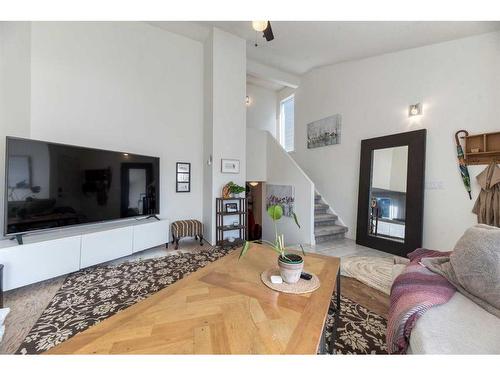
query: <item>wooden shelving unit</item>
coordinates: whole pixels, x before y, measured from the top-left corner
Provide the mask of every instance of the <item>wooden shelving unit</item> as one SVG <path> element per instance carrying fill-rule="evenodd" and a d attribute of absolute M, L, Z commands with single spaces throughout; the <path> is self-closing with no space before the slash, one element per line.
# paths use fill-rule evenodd
<path fill-rule="evenodd" d="M 500 132 L 493 132 L 491 133 L 485 133 L 465 136 L 465 150 L 464 150 L 466 162 L 469 165 L 474 165 L 489 164 L 492 162 L 496 162 L 500 163 Z"/>
<path fill-rule="evenodd" d="M 216 245 L 225 248 L 232 248 L 241 246 L 246 239 L 247 227 L 247 202 L 246 198 L 216 198 Z M 239 238 L 235 238 L 234 242 L 230 242 L 224 238 L 224 234 L 229 231 L 238 231 Z M 227 212 L 225 209 L 225 203 L 236 203 L 238 206 L 238 211 L 234 212 Z M 224 218 L 229 217 L 230 216 L 237 217 L 238 225 L 230 225 L 224 222 Z"/>

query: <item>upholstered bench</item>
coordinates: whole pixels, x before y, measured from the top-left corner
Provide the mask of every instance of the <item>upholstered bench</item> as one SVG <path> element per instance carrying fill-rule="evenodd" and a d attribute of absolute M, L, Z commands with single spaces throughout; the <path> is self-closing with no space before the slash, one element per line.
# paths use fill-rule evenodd
<path fill-rule="evenodd" d="M 172 243 L 175 243 L 175 249 L 177 250 L 179 246 L 179 239 L 186 237 L 193 237 L 200 240 L 200 246 L 204 245 L 203 244 L 203 225 L 200 221 L 196 220 L 180 220 L 172 223 L 172 236 L 173 238 Z"/>

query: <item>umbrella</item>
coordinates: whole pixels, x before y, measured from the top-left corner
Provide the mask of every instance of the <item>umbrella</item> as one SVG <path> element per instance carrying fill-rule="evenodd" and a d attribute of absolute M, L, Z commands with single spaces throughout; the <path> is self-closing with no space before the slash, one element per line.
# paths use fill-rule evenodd
<path fill-rule="evenodd" d="M 459 130 L 455 135 L 456 144 L 457 150 L 457 156 L 459 164 L 459 168 L 464 185 L 469 195 L 470 199 L 472 199 L 471 192 L 470 178 L 462 147 L 460 143 L 459 136 L 460 133 L 465 133 L 466 137 L 470 134 L 465 130 Z"/>

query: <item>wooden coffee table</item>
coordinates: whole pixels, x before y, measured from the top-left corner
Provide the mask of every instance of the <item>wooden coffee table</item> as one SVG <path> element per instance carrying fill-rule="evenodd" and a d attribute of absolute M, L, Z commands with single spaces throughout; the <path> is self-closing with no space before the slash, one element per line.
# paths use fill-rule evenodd
<path fill-rule="evenodd" d="M 312 254 L 305 256 L 305 270 L 316 274 L 321 282 L 320 288 L 311 293 L 299 295 L 285 294 L 274 291 L 265 286 L 260 279 L 261 272 L 277 262 L 276 254 L 260 245 L 255 245 L 242 260 L 238 261 L 238 250 L 202 268 L 181 280 L 77 335 L 47 352 L 51 354 L 251 354 L 315 354 L 323 351 L 325 322 L 331 303 L 332 294 L 337 286 L 337 306 L 333 307 L 339 312 L 340 302 L 340 259 Z"/>

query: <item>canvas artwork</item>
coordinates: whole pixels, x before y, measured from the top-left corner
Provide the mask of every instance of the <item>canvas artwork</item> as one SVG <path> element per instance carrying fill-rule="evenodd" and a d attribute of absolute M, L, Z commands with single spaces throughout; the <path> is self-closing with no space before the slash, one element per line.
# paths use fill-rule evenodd
<path fill-rule="evenodd" d="M 283 209 L 283 215 L 286 216 L 291 217 L 294 211 L 294 191 L 293 186 L 287 185 L 275 185 L 267 184 L 266 195 L 266 209 L 272 205 L 280 205 Z"/>
<path fill-rule="evenodd" d="M 312 122 L 307 125 L 307 147 L 308 149 L 321 147 L 330 145 L 339 144 L 341 143 L 341 114 L 336 114 L 326 118 Z"/>

